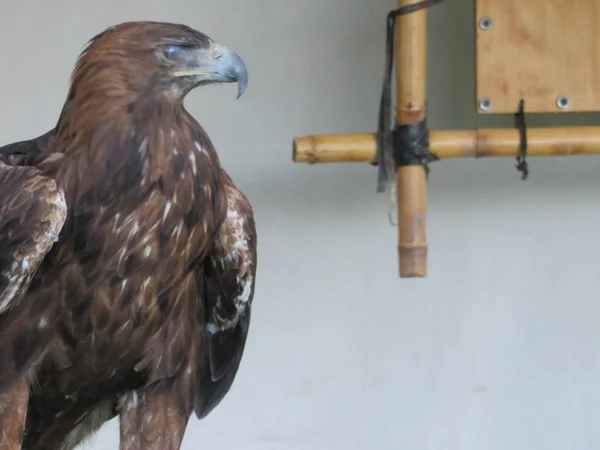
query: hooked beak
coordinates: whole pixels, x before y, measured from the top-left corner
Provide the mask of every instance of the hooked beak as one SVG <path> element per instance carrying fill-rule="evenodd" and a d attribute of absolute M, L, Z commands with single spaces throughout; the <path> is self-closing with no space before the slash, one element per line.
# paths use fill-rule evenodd
<path fill-rule="evenodd" d="M 247 69 L 244 62 L 238 54 L 227 48 L 217 44 L 211 44 L 208 49 L 204 49 L 198 52 L 190 63 L 193 66 L 188 69 L 179 70 L 174 73 L 175 77 L 193 76 L 197 78 L 202 82 L 222 82 L 227 83 L 234 82 L 238 82 L 238 90 L 237 99 L 239 99 L 246 90 L 248 82 L 248 76 Z"/>

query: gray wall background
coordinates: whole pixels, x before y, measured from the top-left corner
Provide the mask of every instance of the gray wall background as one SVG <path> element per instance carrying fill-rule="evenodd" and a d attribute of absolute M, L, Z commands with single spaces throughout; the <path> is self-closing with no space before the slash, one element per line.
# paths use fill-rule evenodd
<path fill-rule="evenodd" d="M 104 1 L 58 0 L 54 2 L 6 2 L 2 5 L 0 134 L 2 143 L 33 136 L 53 126 L 63 102 L 73 62 L 87 40 L 105 27 L 121 21 L 143 19 L 185 22 L 238 51 L 247 61 L 251 76 L 248 93 L 236 103 L 233 86 L 211 87 L 192 93 L 186 104 L 211 135 L 226 167 L 255 204 L 260 236 L 260 256 L 254 320 L 244 362 L 233 389 L 217 410 L 203 422 L 191 419 L 183 448 L 402 450 L 586 450 L 600 447 L 600 317 L 598 272 L 600 204 L 596 174 L 600 160 L 592 157 L 530 159 L 531 179 L 522 183 L 511 159 L 444 161 L 434 164 L 429 187 L 428 237 L 430 245 L 429 278 L 422 280 L 397 279 L 396 231 L 387 221 L 386 196 L 375 194 L 376 169 L 367 165 L 304 166 L 291 163 L 291 137 L 306 134 L 375 131 L 383 62 L 385 17 L 394 0 L 242 0 Z M 428 88 L 431 128 L 512 127 L 512 117 L 477 117 L 474 111 L 474 16 L 472 0 L 449 0 L 430 11 Z M 117 448 L 118 422 L 112 421 L 84 448 L 96 450 Z M 599 120 L 598 116 L 529 117 L 529 125 L 589 124 Z"/>

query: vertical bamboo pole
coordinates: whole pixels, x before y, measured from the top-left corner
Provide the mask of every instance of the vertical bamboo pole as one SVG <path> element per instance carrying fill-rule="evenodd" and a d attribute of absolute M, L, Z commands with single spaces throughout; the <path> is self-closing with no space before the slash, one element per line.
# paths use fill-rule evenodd
<path fill-rule="evenodd" d="M 397 17 L 395 40 L 397 101 L 396 112 L 396 123 L 401 124 L 410 124 L 422 121 L 426 116 L 426 32 L 426 8 L 418 11 Z M 426 177 L 424 168 L 420 165 L 399 167 L 397 173 L 398 232 L 399 274 L 401 278 L 416 277 L 426 277 L 427 273 L 426 208 Z M 418 2 L 420 0 L 396 0 L 399 7 Z"/>

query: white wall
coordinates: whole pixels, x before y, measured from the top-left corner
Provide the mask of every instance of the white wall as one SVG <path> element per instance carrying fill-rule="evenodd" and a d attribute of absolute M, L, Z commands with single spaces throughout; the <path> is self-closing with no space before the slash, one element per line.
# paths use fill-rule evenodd
<path fill-rule="evenodd" d="M 106 26 L 125 20 L 146 19 L 185 22 L 240 52 L 249 64 L 250 85 L 246 95 L 236 103 L 234 87 L 211 87 L 190 96 L 188 107 L 208 130 L 229 170 L 255 204 L 260 235 L 260 260 L 254 319 L 245 360 L 232 391 L 206 421 L 191 420 L 183 449 L 208 448 L 347 450 L 586 450 L 600 447 L 600 317 L 598 272 L 600 205 L 596 172 L 600 159 L 581 157 L 530 160 L 531 179 L 522 183 L 511 159 L 436 162 L 430 178 L 428 232 L 430 251 L 428 279 L 399 280 L 396 275 L 396 230 L 387 223 L 385 196 L 375 194 L 376 169 L 367 165 L 304 166 L 291 163 L 291 142 L 294 135 L 375 130 L 383 62 L 385 14 L 394 0 L 242 0 L 106 1 L 58 0 L 52 3 L 14 1 L 2 5 L 0 134 L 2 143 L 35 135 L 53 126 L 64 98 L 73 62 L 86 40 Z M 512 125 L 512 118 L 477 117 L 474 113 L 473 2 L 450 0 L 430 11 L 429 70 L 430 125 L 435 128 Z M 85 449 L 117 448 L 117 421 L 112 421 Z M 587 123 L 576 116 L 529 119 L 529 124 Z"/>

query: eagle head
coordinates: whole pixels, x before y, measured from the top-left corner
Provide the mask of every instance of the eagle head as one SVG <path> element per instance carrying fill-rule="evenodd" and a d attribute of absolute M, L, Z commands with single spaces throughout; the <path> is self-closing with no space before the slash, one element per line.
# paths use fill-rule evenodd
<path fill-rule="evenodd" d="M 238 98 L 244 93 L 248 82 L 248 74 L 245 64 L 238 54 L 216 43 L 205 34 L 179 23 L 147 22 L 126 22 L 108 28 L 91 40 L 80 56 L 73 74 L 73 84 L 88 92 L 101 90 L 108 96 L 120 97 L 127 92 L 146 99 L 150 96 L 166 96 L 176 99 L 181 99 L 194 88 L 204 84 L 238 82 Z"/>

